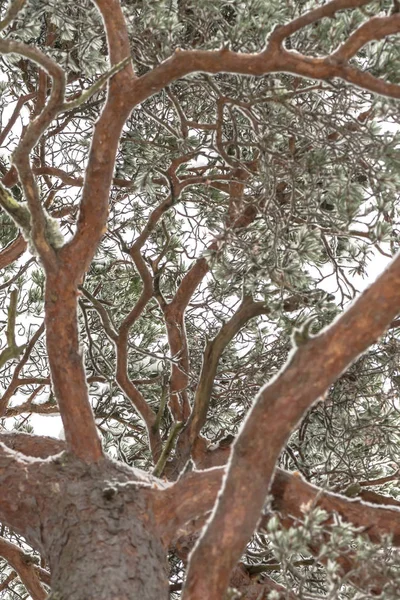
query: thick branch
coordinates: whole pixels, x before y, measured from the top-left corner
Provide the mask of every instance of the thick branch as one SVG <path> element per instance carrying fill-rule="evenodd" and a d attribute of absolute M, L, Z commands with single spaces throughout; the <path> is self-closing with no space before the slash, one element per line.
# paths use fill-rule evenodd
<path fill-rule="evenodd" d="M 102 450 L 89 400 L 84 367 L 80 350 L 77 320 L 77 305 L 78 287 L 105 230 L 108 213 L 108 198 L 120 133 L 130 110 L 125 99 L 126 86 L 131 80 L 131 67 L 127 65 L 109 80 L 107 101 L 95 128 L 88 164 L 76 234 L 70 244 L 66 245 L 59 251 L 57 264 L 47 269 L 46 288 L 46 318 L 47 346 L 53 387 L 60 409 L 68 446 L 72 453 L 87 462 L 98 461 L 102 456 Z M 97 5 L 104 19 L 111 62 L 113 66 L 129 56 L 129 42 L 120 4 L 115 0 L 109 2 L 99 1 Z"/>
<path fill-rule="evenodd" d="M 38 436 L 26 433 L 14 431 L 9 432 L 0 432 L 0 441 L 9 448 L 24 455 L 44 459 L 61 452 L 66 449 L 66 445 L 64 441 L 45 436 Z"/>
<path fill-rule="evenodd" d="M 317 506 L 323 509 L 330 515 L 334 512 L 338 513 L 344 520 L 353 523 L 356 527 L 365 528 L 365 535 L 373 542 L 380 543 L 383 535 L 393 535 L 393 544 L 400 547 L 400 510 L 396 504 L 391 505 L 393 498 L 387 498 L 387 506 L 382 505 L 382 497 L 380 497 L 380 505 L 356 499 L 349 499 L 344 496 L 323 490 L 308 483 L 296 473 L 290 473 L 278 468 L 275 473 L 270 492 L 273 497 L 274 508 L 280 512 L 284 518 L 290 517 L 302 521 L 304 517 L 302 506 Z M 153 499 L 156 519 L 166 545 L 175 538 L 180 529 L 184 528 L 187 535 L 198 531 L 200 519 L 212 511 L 224 478 L 226 467 L 217 467 L 203 471 L 193 471 L 166 489 L 156 492 Z"/>
<path fill-rule="evenodd" d="M 123 126 L 131 111 L 127 98 L 134 75 L 130 61 L 123 69 L 119 71 L 109 80 L 107 100 L 100 117 L 96 124 L 89 156 L 76 233 L 72 241 L 64 249 L 65 255 L 74 266 L 78 280 L 86 272 L 99 242 L 106 229 L 108 213 L 108 199 L 115 163 L 115 159 L 120 136 Z M 130 45 L 125 21 L 119 0 L 96 0 L 95 3 L 103 19 L 106 31 L 108 48 L 111 66 L 117 65 L 130 56 Z"/>
<path fill-rule="evenodd" d="M 0 556 L 6 559 L 9 564 L 14 568 L 28 592 L 34 600 L 45 600 L 47 593 L 41 584 L 35 567 L 31 560 L 29 555 L 25 553 L 22 549 L 7 540 L 0 538 Z"/>
<path fill-rule="evenodd" d="M 391 265 L 378 279 L 337 321 L 315 338 L 309 340 L 292 355 L 279 375 L 261 390 L 233 448 L 231 461 L 222 493 L 211 521 L 194 553 L 188 575 L 185 599 L 221 597 L 229 581 L 229 576 L 256 524 L 268 490 L 277 459 L 291 432 L 305 413 L 347 367 L 381 335 L 400 310 L 400 256 Z M 207 569 L 207 589 L 203 586 Z"/>
<path fill-rule="evenodd" d="M 0 442 L 0 485 L 2 491 L 0 497 L 0 520 L 12 529 L 26 537 L 30 543 L 34 543 L 35 547 L 40 547 L 40 522 L 37 507 L 31 491 L 34 480 L 30 471 L 30 468 L 34 459 L 15 452 Z"/>
<path fill-rule="evenodd" d="M 59 406 L 65 432 L 67 444 L 72 453 L 86 462 L 98 461 L 102 456 L 102 449 L 89 399 L 86 376 L 80 344 L 77 316 L 77 302 L 78 290 L 70 272 L 71 266 L 60 261 L 60 269 L 53 274 L 47 276 L 45 294 L 46 311 L 45 318 L 47 349 L 53 390 Z"/>
<path fill-rule="evenodd" d="M 288 24 L 277 29 L 272 33 L 265 49 L 258 54 L 247 54 L 230 51 L 226 47 L 218 51 L 186 50 L 177 49 L 173 55 L 151 71 L 139 78 L 136 82 L 131 101 L 133 107 L 166 87 L 172 82 L 191 73 L 202 72 L 213 74 L 220 73 L 234 73 L 253 76 L 260 76 L 275 72 L 284 72 L 303 77 L 320 80 L 341 79 L 369 91 L 394 98 L 400 98 L 400 87 L 368 74 L 346 64 L 333 53 L 324 58 L 314 58 L 285 50 L 282 45 L 283 39 L 297 30 L 326 16 L 333 16 L 335 12 L 344 8 L 351 8 L 368 4 L 369 0 L 335 0 L 304 15 Z M 400 31 L 400 13 L 389 16 L 390 21 L 384 21 L 378 31 L 366 24 L 356 31 L 351 38 L 351 48 L 356 50 L 370 41 Z M 350 45 L 345 45 L 344 56 L 348 54 Z"/>

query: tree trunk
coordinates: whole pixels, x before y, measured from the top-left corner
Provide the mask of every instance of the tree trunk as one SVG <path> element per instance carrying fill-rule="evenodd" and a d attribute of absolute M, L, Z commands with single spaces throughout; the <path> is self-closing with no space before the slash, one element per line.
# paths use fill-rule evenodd
<path fill-rule="evenodd" d="M 50 598 L 54 600 L 162 600 L 168 598 L 168 580 L 166 566 L 166 551 L 155 528 L 153 515 L 147 499 L 147 482 L 132 480 L 134 473 L 108 460 L 89 466 L 65 454 L 54 463 L 60 477 L 54 477 L 50 495 L 37 503 L 41 506 L 42 522 L 42 541 L 52 574 Z"/>

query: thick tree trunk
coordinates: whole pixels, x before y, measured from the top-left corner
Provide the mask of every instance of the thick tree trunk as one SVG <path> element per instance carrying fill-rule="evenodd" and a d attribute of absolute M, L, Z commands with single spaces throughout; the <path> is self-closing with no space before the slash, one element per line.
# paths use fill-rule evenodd
<path fill-rule="evenodd" d="M 166 551 L 155 528 L 153 515 L 147 499 L 148 485 L 141 481 L 135 481 L 133 472 L 107 460 L 95 465 L 87 466 L 65 454 L 61 459 L 57 458 L 56 468 L 61 476 L 53 480 L 52 493 L 39 503 L 42 507 L 42 540 L 52 573 L 52 592 L 50 596 L 53 600 L 162 600 L 168 598 L 168 580 L 166 568 Z"/>

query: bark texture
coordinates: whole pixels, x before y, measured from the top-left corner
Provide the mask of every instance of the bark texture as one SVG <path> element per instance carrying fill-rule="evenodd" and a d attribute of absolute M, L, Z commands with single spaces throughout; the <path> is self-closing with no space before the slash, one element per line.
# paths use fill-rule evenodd
<path fill-rule="evenodd" d="M 37 522 L 36 534 L 30 540 L 46 559 L 51 571 L 51 599 L 56 600 L 107 600 L 111 598 L 119 600 L 141 599 L 145 600 L 168 599 L 168 580 L 166 568 L 166 551 L 158 531 L 150 502 L 151 490 L 148 482 L 139 473 L 107 459 L 94 464 L 87 464 L 65 452 L 46 461 L 35 459 L 27 459 L 27 470 L 30 476 L 36 473 L 36 484 L 31 484 L 29 496 L 36 506 Z"/>

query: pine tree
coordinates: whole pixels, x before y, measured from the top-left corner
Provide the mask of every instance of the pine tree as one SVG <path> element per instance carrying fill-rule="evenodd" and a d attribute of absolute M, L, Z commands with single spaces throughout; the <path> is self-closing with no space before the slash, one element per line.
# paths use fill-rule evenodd
<path fill-rule="evenodd" d="M 1 315 L 0 482 L 0 597 L 64 600 L 111 600 L 180 598 L 184 600 L 337 598 L 341 599 L 399 598 L 399 497 L 400 275 L 399 239 L 400 140 L 399 117 L 400 81 L 400 15 L 397 2 L 358 0 L 303 1 L 225 0 L 98 0 L 67 3 L 56 0 L 13 0 L 0 3 L 0 119 L 0 302 Z M 36 435 L 33 415 L 60 415 L 66 440 Z"/>

